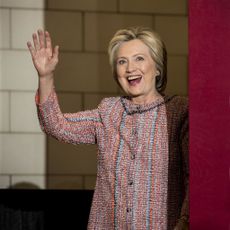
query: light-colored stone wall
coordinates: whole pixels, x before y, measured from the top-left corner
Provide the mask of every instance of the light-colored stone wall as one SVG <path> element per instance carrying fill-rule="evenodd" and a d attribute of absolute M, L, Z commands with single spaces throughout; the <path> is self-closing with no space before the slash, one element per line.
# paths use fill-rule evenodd
<path fill-rule="evenodd" d="M 55 83 L 61 106 L 63 112 L 74 112 L 85 109 L 95 108 L 103 97 L 117 95 L 120 91 L 112 78 L 107 53 L 107 45 L 116 30 L 130 26 L 146 26 L 155 29 L 162 37 L 166 44 L 168 52 L 168 82 L 167 93 L 174 94 L 187 95 L 188 30 L 187 19 L 187 0 L 145 0 L 141 1 L 133 0 L 48 0 L 44 2 L 40 0 L 2 0 L 0 8 L 0 53 L 0 174 L 0 184 L 7 185 L 13 181 L 18 181 L 20 176 L 24 181 L 26 175 L 31 182 L 31 178 L 40 186 L 39 178 L 46 172 L 47 188 L 94 189 L 96 175 L 96 158 L 97 146 L 83 145 L 76 146 L 60 143 L 51 138 L 47 138 L 47 145 L 38 125 L 34 103 L 34 93 L 37 87 L 37 78 L 26 47 L 26 41 L 31 38 L 31 33 L 39 28 L 44 28 L 50 31 L 54 43 L 60 45 L 60 61 L 56 73 Z M 21 164 L 23 170 L 19 169 Z"/>
<path fill-rule="evenodd" d="M 26 41 L 30 39 L 32 32 L 36 29 L 44 26 L 44 9 L 45 5 L 43 0 L 1 0 L 0 3 L 0 188 L 7 188 L 23 184 L 27 187 L 34 187 L 45 188 L 46 158 L 45 136 L 41 131 L 37 120 L 36 109 L 34 102 L 34 96 L 37 85 L 37 75 L 32 65 L 31 59 L 26 46 Z"/>

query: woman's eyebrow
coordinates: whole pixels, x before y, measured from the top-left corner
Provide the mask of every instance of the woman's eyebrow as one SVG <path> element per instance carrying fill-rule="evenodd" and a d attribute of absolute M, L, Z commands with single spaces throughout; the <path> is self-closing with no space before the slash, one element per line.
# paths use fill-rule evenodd
<path fill-rule="evenodd" d="M 142 53 L 137 53 L 131 56 L 134 57 L 135 57 L 139 55 L 146 56 L 146 54 Z M 121 59 L 122 58 L 127 59 L 127 57 L 125 56 L 118 56 L 117 59 Z"/>

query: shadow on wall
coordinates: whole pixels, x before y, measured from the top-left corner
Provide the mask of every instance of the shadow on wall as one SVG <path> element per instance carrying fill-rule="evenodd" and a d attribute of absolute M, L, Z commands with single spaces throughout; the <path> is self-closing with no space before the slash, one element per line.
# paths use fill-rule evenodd
<path fill-rule="evenodd" d="M 39 186 L 38 186 L 35 184 L 27 182 L 19 182 L 21 183 L 17 183 L 9 187 L 9 189 L 40 189 Z"/>

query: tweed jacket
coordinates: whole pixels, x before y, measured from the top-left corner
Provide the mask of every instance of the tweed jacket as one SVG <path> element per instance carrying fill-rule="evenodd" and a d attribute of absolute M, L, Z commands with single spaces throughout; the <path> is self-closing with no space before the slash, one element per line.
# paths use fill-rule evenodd
<path fill-rule="evenodd" d="M 178 96 L 165 96 L 153 103 L 145 105 L 134 105 L 128 97 L 113 97 L 103 99 L 97 109 L 68 114 L 63 114 L 60 109 L 54 89 L 47 101 L 41 104 L 37 101 L 38 116 L 42 130 L 60 141 L 75 144 L 81 143 L 98 145 L 97 164 L 97 180 L 87 229 L 149 229 L 170 230 L 174 228 L 181 215 L 188 215 L 188 104 L 186 98 Z"/>

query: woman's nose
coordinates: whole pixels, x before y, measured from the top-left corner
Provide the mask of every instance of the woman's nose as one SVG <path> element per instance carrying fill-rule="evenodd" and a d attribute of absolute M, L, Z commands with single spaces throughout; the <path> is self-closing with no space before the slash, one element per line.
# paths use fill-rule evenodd
<path fill-rule="evenodd" d="M 126 69 L 126 72 L 130 73 L 131 72 L 135 71 L 136 67 L 134 63 L 132 62 L 128 62 Z"/>

